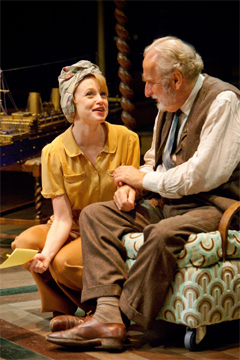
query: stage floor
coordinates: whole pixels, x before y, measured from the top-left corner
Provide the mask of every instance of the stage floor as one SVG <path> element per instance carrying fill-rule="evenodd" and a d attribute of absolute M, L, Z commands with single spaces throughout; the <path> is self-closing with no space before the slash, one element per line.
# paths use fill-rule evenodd
<path fill-rule="evenodd" d="M 77 349 L 64 348 L 50 343 L 45 340 L 45 336 L 49 333 L 49 323 L 52 317 L 52 313 L 40 313 L 40 297 L 36 286 L 31 274 L 20 266 L 0 270 L 0 314 L 1 348 L 0 359 L 11 360 L 9 359 L 23 360 L 27 359 L 38 360 L 54 359 L 61 360 L 75 360 L 79 359 L 90 360 L 98 359 L 103 360 L 166 360 L 191 360 L 195 359 L 208 360 L 233 360 L 240 359 L 239 328 L 239 322 L 225 323 L 208 327 L 208 331 L 203 344 L 206 350 L 195 352 L 189 352 L 184 346 L 184 335 L 186 330 L 184 326 L 174 325 L 164 322 L 158 322 L 158 332 L 147 331 L 132 322 L 127 332 L 128 340 L 122 353 L 109 353 L 100 349 L 90 350 L 82 352 Z M 11 198 L 11 207 L 15 201 L 19 202 L 23 196 L 24 188 L 29 194 L 33 185 L 31 177 L 25 174 L 23 179 L 17 175 L 13 178 L 2 182 L 1 205 L 6 205 Z M 13 237 L 23 231 L 27 226 L 10 224 L 1 225 L 1 233 L 6 234 L 0 238 L 0 264 L 6 259 L 6 255 L 11 253 L 11 242 Z M 9 215 L 9 217 L 16 217 L 27 218 L 34 215 L 34 207 Z M 46 203 L 43 211 L 51 215 L 51 203 Z M 83 315 L 79 308 L 76 315 Z M 12 183 L 18 184 L 12 189 Z M 12 197 L 7 196 L 11 191 Z"/>

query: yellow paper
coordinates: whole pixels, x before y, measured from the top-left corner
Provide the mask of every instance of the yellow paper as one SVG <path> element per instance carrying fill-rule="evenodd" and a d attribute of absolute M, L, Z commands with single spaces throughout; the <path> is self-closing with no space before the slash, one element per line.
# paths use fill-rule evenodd
<path fill-rule="evenodd" d="M 13 252 L 7 259 L 7 260 L 3 262 L 0 266 L 0 270 L 1 269 L 13 266 L 21 265 L 31 260 L 38 252 L 38 250 L 26 249 L 18 249 L 18 248 L 13 251 Z"/>

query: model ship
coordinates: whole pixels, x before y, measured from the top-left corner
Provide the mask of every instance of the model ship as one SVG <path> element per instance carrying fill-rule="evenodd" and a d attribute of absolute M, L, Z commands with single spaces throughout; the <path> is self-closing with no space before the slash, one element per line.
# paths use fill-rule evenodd
<path fill-rule="evenodd" d="M 0 135 L 1 167 L 11 165 L 15 163 L 22 163 L 34 157 L 40 156 L 42 148 L 48 143 L 52 141 L 55 137 L 66 129 L 69 125 L 69 123 L 62 112 L 60 105 L 60 96 L 58 87 L 51 90 L 50 101 L 42 103 L 42 101 L 40 93 L 34 92 L 30 92 L 28 97 L 27 106 L 25 111 L 18 111 L 8 114 L 6 109 L 2 103 L 2 95 L 0 101 L 1 108 L 0 117 Z M 5 90 L 2 82 L 1 91 L 0 95 L 9 93 L 9 90 Z"/>

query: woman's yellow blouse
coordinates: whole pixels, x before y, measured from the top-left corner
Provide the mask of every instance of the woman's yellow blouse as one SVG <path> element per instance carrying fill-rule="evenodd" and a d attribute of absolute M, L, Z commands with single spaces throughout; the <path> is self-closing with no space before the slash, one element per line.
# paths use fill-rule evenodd
<path fill-rule="evenodd" d="M 98 155 L 94 166 L 88 161 L 83 152 L 76 143 L 72 133 L 72 125 L 62 134 L 57 137 L 49 144 L 43 147 L 41 161 L 42 165 L 42 195 L 46 198 L 53 198 L 60 195 L 67 194 L 71 204 L 72 210 L 80 210 L 89 204 L 100 201 L 107 201 L 113 199 L 113 195 L 116 190 L 113 178 L 113 173 L 116 168 L 122 165 L 132 165 L 138 168 L 140 160 L 140 152 L 139 139 L 137 134 L 120 125 L 115 125 L 105 122 L 107 129 L 107 140 L 103 150 Z"/>

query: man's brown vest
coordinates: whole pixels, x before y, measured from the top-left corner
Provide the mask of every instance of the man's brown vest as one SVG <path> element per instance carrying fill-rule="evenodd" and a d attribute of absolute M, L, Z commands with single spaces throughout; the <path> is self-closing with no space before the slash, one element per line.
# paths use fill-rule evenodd
<path fill-rule="evenodd" d="M 197 149 L 200 139 L 200 134 L 212 103 L 216 98 L 219 93 L 229 90 L 235 92 L 240 98 L 240 91 L 235 87 L 216 78 L 204 74 L 205 79 L 204 79 L 202 88 L 199 90 L 190 112 L 183 131 L 182 132 L 179 144 L 175 151 L 176 159 L 176 165 L 179 165 L 191 158 Z M 164 149 L 170 129 L 172 120 L 174 113 L 163 112 L 159 114 L 159 120 L 156 133 L 157 134 L 156 141 L 155 166 L 154 171 L 162 162 L 162 157 Z M 212 190 L 210 193 L 218 196 L 231 199 L 240 200 L 240 163 L 239 163 L 228 181 L 217 188 Z M 202 194 L 206 196 L 208 194 Z"/>

